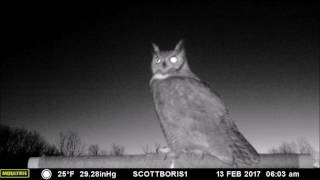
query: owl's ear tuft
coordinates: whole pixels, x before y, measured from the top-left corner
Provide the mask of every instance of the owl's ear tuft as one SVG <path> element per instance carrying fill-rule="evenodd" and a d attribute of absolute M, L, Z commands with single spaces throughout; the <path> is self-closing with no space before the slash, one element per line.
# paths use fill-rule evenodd
<path fill-rule="evenodd" d="M 152 43 L 153 48 L 153 52 L 157 54 L 159 54 L 160 50 L 158 46 L 154 43 Z"/>
<path fill-rule="evenodd" d="M 184 50 L 184 41 L 182 38 L 182 41 L 181 39 L 175 47 L 175 51 L 180 52 Z"/>

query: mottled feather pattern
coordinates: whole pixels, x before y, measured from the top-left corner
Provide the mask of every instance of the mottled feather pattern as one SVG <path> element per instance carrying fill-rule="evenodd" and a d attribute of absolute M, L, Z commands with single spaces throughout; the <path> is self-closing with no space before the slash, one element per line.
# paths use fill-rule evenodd
<path fill-rule="evenodd" d="M 206 153 L 220 157 L 226 162 L 231 163 L 236 163 L 240 166 L 247 165 L 257 162 L 259 156 L 254 149 L 241 134 L 235 124 L 231 119 L 225 106 L 219 97 L 213 93 L 210 89 L 198 80 L 194 78 L 186 77 L 171 77 L 164 80 L 156 81 L 152 83 L 152 88 L 155 104 L 163 129 L 165 135 L 170 147 L 179 153 L 188 150 L 194 150 L 201 149 Z"/>
<path fill-rule="evenodd" d="M 236 163 L 240 166 L 250 166 L 259 162 L 260 158 L 258 153 L 257 152 L 245 138 L 242 134 L 238 129 L 236 125 L 231 119 L 229 113 L 227 113 L 220 123 L 220 127 L 227 130 L 228 136 L 230 136 L 233 142 L 230 146 L 235 157 L 234 156 Z"/>

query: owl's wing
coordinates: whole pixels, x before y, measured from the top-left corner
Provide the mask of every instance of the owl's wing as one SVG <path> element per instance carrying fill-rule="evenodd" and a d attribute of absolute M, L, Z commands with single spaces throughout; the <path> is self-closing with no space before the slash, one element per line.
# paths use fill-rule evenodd
<path fill-rule="evenodd" d="M 236 161 L 238 165 L 243 166 L 252 165 L 257 163 L 260 161 L 260 157 L 256 150 L 254 148 L 246 139 L 243 135 L 238 129 L 235 123 L 233 122 L 228 113 L 227 113 L 221 121 L 220 126 L 220 128 L 225 129 L 228 135 L 232 140 L 233 144 L 231 146 L 232 151 L 235 156 L 235 161 Z"/>
<path fill-rule="evenodd" d="M 223 103 L 221 99 L 217 93 L 213 92 L 207 85 L 198 80 L 190 78 L 186 78 L 183 84 L 175 86 L 178 88 L 183 88 L 182 91 L 186 92 L 189 100 L 187 104 L 188 104 L 188 109 L 191 113 L 205 116 L 200 118 L 201 120 L 210 121 L 214 121 L 215 124 L 218 125 L 221 132 L 226 134 L 230 141 L 229 147 L 230 147 L 235 160 L 237 164 L 242 165 L 251 165 L 259 161 L 259 155 L 249 142 L 245 138 L 242 134 L 238 129 L 235 123 L 231 118 L 229 114 L 228 110 Z M 179 82 L 183 81 L 176 81 Z"/>

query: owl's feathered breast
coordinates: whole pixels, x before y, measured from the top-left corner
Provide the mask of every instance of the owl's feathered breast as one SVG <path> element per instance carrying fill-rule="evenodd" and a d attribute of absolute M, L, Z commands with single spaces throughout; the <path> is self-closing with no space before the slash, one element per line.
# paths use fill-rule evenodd
<path fill-rule="evenodd" d="M 210 91 L 210 89 L 197 79 L 186 77 L 171 77 L 164 80 L 157 81 L 152 83 L 152 88 L 154 101 L 157 113 L 164 132 L 169 143 L 180 146 L 183 148 L 187 148 L 184 146 L 194 146 L 209 147 L 211 143 L 216 143 L 218 138 L 223 134 L 219 129 L 219 125 L 222 118 L 226 113 L 226 109 L 223 103 L 217 95 Z"/>
<path fill-rule="evenodd" d="M 190 77 L 170 77 L 163 80 L 157 80 L 151 83 L 151 85 L 155 107 L 163 131 L 166 137 L 169 146 L 179 150 L 186 149 L 199 149 L 209 153 L 229 162 L 234 158 L 241 163 L 246 163 L 250 164 L 258 159 L 258 155 L 255 150 L 239 131 L 237 127 L 230 117 L 227 109 L 218 95 L 212 91 L 203 83 L 197 79 Z"/>
<path fill-rule="evenodd" d="M 210 91 L 210 89 L 198 80 L 193 78 L 187 77 L 171 77 L 164 80 L 152 83 L 152 89 L 154 101 L 157 111 L 165 116 L 163 120 L 167 121 L 174 124 L 184 122 L 184 126 L 190 125 L 198 121 L 204 122 L 210 120 L 210 122 L 220 124 L 220 117 L 226 113 L 226 109 L 225 106 L 221 100 L 217 95 Z M 201 116 L 207 116 L 207 118 L 200 120 Z"/>

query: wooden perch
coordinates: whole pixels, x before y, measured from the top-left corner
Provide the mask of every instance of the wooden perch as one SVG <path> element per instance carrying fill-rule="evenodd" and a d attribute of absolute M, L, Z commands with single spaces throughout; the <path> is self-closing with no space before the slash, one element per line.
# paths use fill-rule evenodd
<path fill-rule="evenodd" d="M 135 155 L 113 156 L 92 156 L 70 157 L 31 157 L 28 162 L 28 168 L 170 168 L 174 160 L 174 168 L 232 168 L 214 157 L 210 156 L 206 156 L 202 157 L 197 155 L 189 155 L 183 154 L 177 159 L 165 158 L 165 155 L 161 154 L 149 154 L 145 155 Z M 312 168 L 313 164 L 311 155 L 307 154 L 261 154 L 261 161 L 257 165 L 251 168 Z"/>

